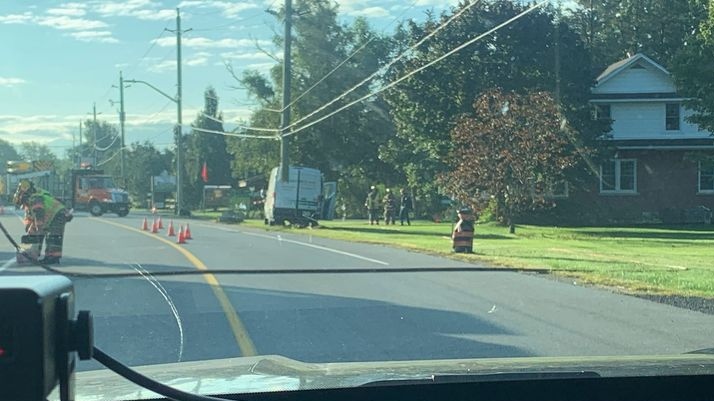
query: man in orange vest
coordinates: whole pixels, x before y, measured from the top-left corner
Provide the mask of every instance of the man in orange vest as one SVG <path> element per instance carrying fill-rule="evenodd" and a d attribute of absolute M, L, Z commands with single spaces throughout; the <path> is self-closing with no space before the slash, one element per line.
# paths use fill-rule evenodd
<path fill-rule="evenodd" d="M 474 223 L 474 217 L 471 210 L 467 208 L 463 208 L 458 211 L 459 220 L 455 226 L 452 235 L 452 244 L 454 252 L 459 253 L 473 253 L 473 241 L 475 224 Z"/>
<path fill-rule="evenodd" d="M 63 203 L 56 199 L 47 191 L 35 188 L 34 184 L 28 180 L 21 180 L 14 195 L 13 200 L 15 206 L 25 211 L 25 225 L 27 234 L 25 243 L 33 244 L 27 253 L 32 257 L 38 258 L 42 248 L 42 243 L 46 242 L 46 246 L 44 258 L 38 261 L 45 264 L 58 264 L 62 256 L 63 236 L 66 222 L 72 218 L 67 212 Z"/>

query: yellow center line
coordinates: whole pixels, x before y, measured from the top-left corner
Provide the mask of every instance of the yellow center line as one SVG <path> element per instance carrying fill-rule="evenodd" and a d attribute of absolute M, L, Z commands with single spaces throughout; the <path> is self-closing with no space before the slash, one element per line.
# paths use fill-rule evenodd
<path fill-rule="evenodd" d="M 223 310 L 242 354 L 242 356 L 257 356 L 257 351 L 253 342 L 249 336 L 245 327 L 232 304 L 215 276 L 209 272 L 202 275 L 211 288 Z M 206 271 L 210 269 L 199 259 L 189 251 L 175 243 L 152 233 L 143 231 L 138 229 L 104 219 L 94 219 L 94 220 L 119 227 L 124 229 L 142 234 L 160 241 L 170 246 L 179 252 L 192 264 L 199 270 Z"/>

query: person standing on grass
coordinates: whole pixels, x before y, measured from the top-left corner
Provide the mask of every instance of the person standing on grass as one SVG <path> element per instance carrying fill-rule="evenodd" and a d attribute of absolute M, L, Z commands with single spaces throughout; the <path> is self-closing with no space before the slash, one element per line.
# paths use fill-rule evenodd
<path fill-rule="evenodd" d="M 411 226 L 409 213 L 413 210 L 413 202 L 412 198 L 410 194 L 406 189 L 402 188 L 400 191 L 400 207 L 399 216 L 401 225 L 404 225 L 404 221 L 406 220 L 407 224 Z"/>
<path fill-rule="evenodd" d="M 367 195 L 365 206 L 368 210 L 369 220 L 370 225 L 374 224 L 379 225 L 379 216 L 378 218 L 379 210 L 379 200 L 377 191 L 375 186 L 371 186 L 370 191 Z"/>

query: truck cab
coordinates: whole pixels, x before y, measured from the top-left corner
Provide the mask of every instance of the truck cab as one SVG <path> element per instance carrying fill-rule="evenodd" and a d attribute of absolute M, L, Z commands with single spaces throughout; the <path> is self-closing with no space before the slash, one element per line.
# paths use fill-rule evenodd
<path fill-rule="evenodd" d="M 75 210 L 86 211 L 90 212 L 93 216 L 100 216 L 106 212 L 115 213 L 122 218 L 129 213 L 130 206 L 128 193 L 121 189 L 117 188 L 111 176 L 103 175 L 103 170 L 83 169 L 81 170 L 73 170 L 71 177 L 71 202 L 72 206 Z"/>

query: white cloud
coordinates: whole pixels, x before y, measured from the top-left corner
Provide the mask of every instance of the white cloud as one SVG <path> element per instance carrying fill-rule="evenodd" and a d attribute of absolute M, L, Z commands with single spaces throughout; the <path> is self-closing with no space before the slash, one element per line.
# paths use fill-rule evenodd
<path fill-rule="evenodd" d="M 234 39 L 230 38 L 218 39 L 213 39 L 202 37 L 189 37 L 187 38 L 183 38 L 182 45 L 189 48 L 191 47 L 198 48 L 231 48 L 255 46 L 256 41 L 249 39 Z M 176 40 L 171 37 L 164 37 L 153 41 L 159 46 L 162 47 L 176 46 Z M 258 40 L 257 45 L 266 46 L 272 43 L 268 40 Z"/>
<path fill-rule="evenodd" d="M 417 6 L 425 7 L 432 6 L 438 6 L 443 7 L 447 5 L 457 5 L 459 1 L 460 0 L 419 0 L 414 4 Z"/>
<path fill-rule="evenodd" d="M 172 71 L 176 70 L 176 60 L 164 60 L 162 61 L 158 61 L 150 62 L 147 68 L 148 71 L 156 73 L 163 73 L 168 71 Z"/>
<path fill-rule="evenodd" d="M 263 72 L 271 71 L 270 70 L 271 68 L 277 64 L 274 62 L 267 62 L 265 63 L 257 63 L 249 64 L 245 66 L 245 69 L 257 70 Z"/>
<path fill-rule="evenodd" d="M 167 20 L 175 17 L 175 11 L 170 9 L 161 9 L 161 2 L 155 2 L 151 0 L 128 0 L 126 1 L 96 1 L 92 3 L 93 11 L 104 17 L 131 17 L 143 20 Z"/>
<path fill-rule="evenodd" d="M 119 41 L 113 37 L 111 31 L 79 31 L 70 33 L 68 35 L 80 41 L 88 42 L 111 43 L 118 43 Z"/>
<path fill-rule="evenodd" d="M 56 8 L 51 8 L 46 10 L 46 14 L 56 15 L 60 15 L 80 17 L 86 15 L 86 4 L 82 3 L 78 3 L 68 3 L 62 4 Z"/>
<path fill-rule="evenodd" d="M 351 11 L 350 15 L 358 16 L 371 17 L 386 17 L 390 15 L 389 11 L 382 7 L 374 6 L 376 7 L 369 7 Z"/>
<path fill-rule="evenodd" d="M 107 24 L 98 20 L 90 20 L 82 18 L 74 18 L 67 16 L 49 16 L 45 17 L 36 17 L 35 22 L 39 25 L 46 26 L 61 30 L 88 30 L 106 28 Z"/>
<path fill-rule="evenodd" d="M 217 10 L 222 13 L 224 17 L 230 18 L 234 18 L 244 11 L 259 8 L 258 4 L 247 2 L 235 2 L 211 0 L 184 0 L 177 6 L 183 9 L 189 9 L 193 8 L 200 9 L 208 9 L 212 8 Z"/>
<path fill-rule="evenodd" d="M 23 24 L 28 23 L 32 21 L 34 17 L 30 12 L 26 12 L 22 14 L 16 14 L 0 15 L 0 23 L 5 24 Z"/>
<path fill-rule="evenodd" d="M 25 79 L 9 77 L 11 78 L 1 77 L 0 78 L 0 87 L 11 87 L 22 84 L 26 83 Z"/>
<path fill-rule="evenodd" d="M 240 60 L 274 60 L 269 55 L 263 52 L 244 52 L 235 51 L 231 52 L 225 52 L 221 53 L 221 57 L 225 59 Z"/>
<path fill-rule="evenodd" d="M 188 66 L 197 66 L 206 65 L 208 62 L 211 55 L 211 53 L 205 52 L 199 52 L 190 57 L 185 60 L 185 64 Z"/>

